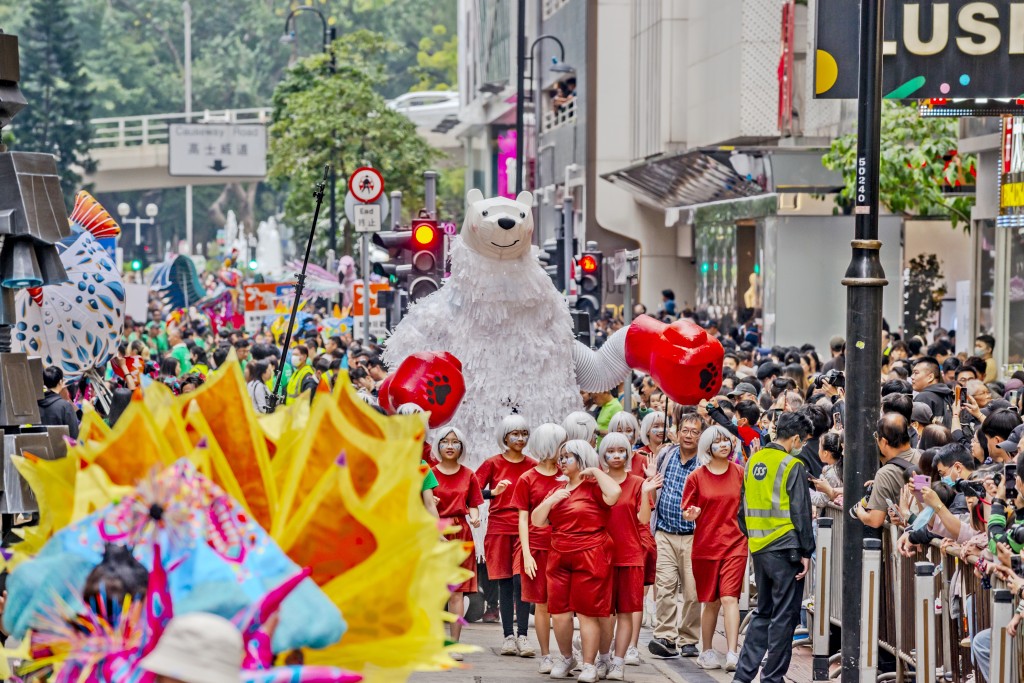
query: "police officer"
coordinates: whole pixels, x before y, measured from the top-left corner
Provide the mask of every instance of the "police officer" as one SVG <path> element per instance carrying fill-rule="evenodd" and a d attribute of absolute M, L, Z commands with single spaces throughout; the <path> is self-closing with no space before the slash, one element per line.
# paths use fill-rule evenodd
<path fill-rule="evenodd" d="M 778 418 L 774 440 L 748 460 L 745 470 L 739 524 L 748 538 L 758 590 L 757 606 L 748 629 L 733 680 L 740 683 L 751 683 L 757 675 L 762 661 L 768 652 L 760 679 L 764 683 L 782 683 L 791 661 L 793 633 L 799 622 L 803 584 L 815 546 L 813 537 L 808 475 L 797 455 L 814 430 L 807 415 L 783 412 Z"/>

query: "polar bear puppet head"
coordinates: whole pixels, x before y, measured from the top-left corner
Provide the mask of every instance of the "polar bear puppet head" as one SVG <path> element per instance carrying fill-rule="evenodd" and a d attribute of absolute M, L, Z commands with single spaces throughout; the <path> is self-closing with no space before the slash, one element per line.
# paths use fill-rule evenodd
<path fill-rule="evenodd" d="M 481 190 L 473 189 L 467 193 L 467 210 L 461 234 L 464 241 L 474 251 L 489 258 L 500 260 L 521 258 L 530 252 L 534 227 L 532 209 L 533 195 L 529 192 L 520 192 L 515 200 L 502 197 L 484 199 Z"/>

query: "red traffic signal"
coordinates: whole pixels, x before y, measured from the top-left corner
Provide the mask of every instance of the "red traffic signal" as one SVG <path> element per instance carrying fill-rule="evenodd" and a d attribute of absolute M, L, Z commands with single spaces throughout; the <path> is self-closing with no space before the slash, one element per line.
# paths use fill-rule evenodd
<path fill-rule="evenodd" d="M 584 274 L 593 273 L 597 271 L 599 267 L 599 263 L 596 257 L 591 254 L 583 254 L 579 260 L 579 266 Z"/>
<path fill-rule="evenodd" d="M 430 248 L 438 242 L 439 238 L 439 232 L 437 222 L 433 220 L 414 220 L 412 224 L 412 240 L 415 247 L 426 249 Z"/>

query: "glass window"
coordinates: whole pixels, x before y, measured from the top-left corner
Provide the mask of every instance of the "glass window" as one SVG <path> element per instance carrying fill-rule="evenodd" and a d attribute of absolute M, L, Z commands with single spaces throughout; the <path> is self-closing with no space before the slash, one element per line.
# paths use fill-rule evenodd
<path fill-rule="evenodd" d="M 978 247 L 977 254 L 978 262 L 976 286 L 977 316 L 977 334 L 993 334 L 994 326 L 994 300 L 996 255 L 995 234 L 995 223 L 991 220 L 977 221 L 975 225 L 978 232 Z M 967 348 L 973 348 L 970 341 Z"/>

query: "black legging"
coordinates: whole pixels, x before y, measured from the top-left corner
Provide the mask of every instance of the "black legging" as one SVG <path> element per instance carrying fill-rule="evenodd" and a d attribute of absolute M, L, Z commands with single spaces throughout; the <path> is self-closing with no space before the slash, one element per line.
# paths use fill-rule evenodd
<path fill-rule="evenodd" d="M 527 636 L 530 613 L 530 605 L 521 599 L 521 577 L 517 575 L 511 578 L 498 579 L 499 595 L 499 606 L 504 638 L 513 635 L 513 608 L 515 611 L 517 636 Z"/>

